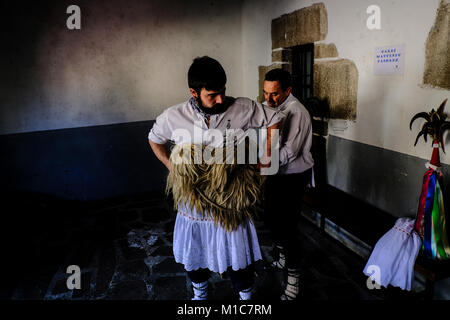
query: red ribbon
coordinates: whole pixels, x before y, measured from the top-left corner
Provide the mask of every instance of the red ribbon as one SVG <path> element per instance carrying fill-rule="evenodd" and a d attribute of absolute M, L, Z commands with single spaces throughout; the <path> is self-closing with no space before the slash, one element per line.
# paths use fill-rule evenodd
<path fill-rule="evenodd" d="M 423 238 L 424 232 L 424 216 L 425 208 L 427 193 L 428 189 L 429 179 L 431 175 L 434 171 L 433 169 L 430 169 L 425 172 L 423 180 L 422 190 L 419 202 L 419 206 L 417 214 L 416 222 L 415 226 L 416 230 L 421 237 Z"/>

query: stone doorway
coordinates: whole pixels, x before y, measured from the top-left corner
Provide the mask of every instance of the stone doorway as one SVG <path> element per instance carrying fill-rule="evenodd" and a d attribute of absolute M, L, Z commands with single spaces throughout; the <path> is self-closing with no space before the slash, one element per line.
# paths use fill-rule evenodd
<path fill-rule="evenodd" d="M 259 67 L 259 94 L 258 98 L 260 102 L 264 101 L 263 88 L 265 74 L 273 68 L 282 68 L 292 73 L 297 83 L 297 96 L 302 100 L 314 96 L 329 106 L 329 118 L 336 119 L 356 120 L 358 77 L 358 71 L 353 61 L 338 56 L 338 50 L 334 44 L 323 43 L 327 35 L 328 28 L 327 12 L 324 3 L 318 3 L 295 11 L 272 20 L 271 28 L 272 46 L 272 65 Z M 297 70 L 298 56 L 305 51 L 311 53 L 310 58 L 313 62 L 300 64 L 306 67 L 311 66 L 311 70 Z M 307 83 L 309 78 L 311 83 Z"/>

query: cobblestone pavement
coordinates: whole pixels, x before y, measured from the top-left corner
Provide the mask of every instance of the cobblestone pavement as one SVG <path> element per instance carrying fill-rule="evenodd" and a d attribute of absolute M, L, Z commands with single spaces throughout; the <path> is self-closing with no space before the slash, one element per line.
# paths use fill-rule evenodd
<path fill-rule="evenodd" d="M 51 213 L 48 219 L 40 218 L 31 219 L 27 227 L 14 235 L 18 240 L 6 254 L 10 261 L 14 261 L 3 282 L 0 299 L 40 300 L 183 300 L 192 298 L 191 284 L 181 264 L 175 263 L 172 253 L 172 239 L 175 213 L 161 194 L 149 194 L 104 201 L 92 202 L 88 204 L 59 201 L 55 204 L 44 198 L 38 198 L 22 206 L 22 210 L 34 210 L 37 216 Z M 304 268 L 303 300 L 323 300 L 384 299 L 389 297 L 389 292 L 381 290 L 375 293 L 367 289 L 365 276 L 361 273 L 365 263 L 350 251 L 320 232 L 305 220 L 299 225 L 299 238 L 301 236 Z M 282 291 L 284 280 L 283 272 L 270 270 L 267 266 L 273 259 L 274 253 L 269 233 L 260 220 L 255 221 L 264 260 L 256 263 L 256 287 L 254 299 L 277 300 Z M 211 288 L 210 299 L 215 300 L 237 300 L 238 296 L 226 275 L 213 274 L 210 280 Z M 69 265 L 79 265 L 81 272 L 81 289 L 68 290 L 66 282 L 70 274 L 66 273 Z"/>

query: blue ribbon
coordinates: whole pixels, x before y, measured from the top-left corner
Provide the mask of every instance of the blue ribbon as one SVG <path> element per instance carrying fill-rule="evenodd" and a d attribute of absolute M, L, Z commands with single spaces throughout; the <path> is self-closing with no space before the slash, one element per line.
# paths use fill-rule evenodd
<path fill-rule="evenodd" d="M 426 199 L 424 218 L 424 246 L 425 252 L 427 256 L 431 257 L 433 256 L 432 245 L 432 237 L 433 233 L 432 226 L 432 213 L 434 201 L 435 194 L 436 176 L 436 172 L 434 172 L 429 176 L 429 181 Z"/>

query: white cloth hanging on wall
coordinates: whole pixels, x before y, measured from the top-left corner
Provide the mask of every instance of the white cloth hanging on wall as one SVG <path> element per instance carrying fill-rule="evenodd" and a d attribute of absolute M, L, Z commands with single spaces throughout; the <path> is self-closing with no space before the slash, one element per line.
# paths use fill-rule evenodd
<path fill-rule="evenodd" d="M 383 235 L 376 244 L 366 265 L 363 272 L 379 285 L 386 287 L 390 284 L 391 286 L 399 287 L 404 290 L 411 290 L 414 278 L 414 264 L 423 241 L 414 229 L 414 219 L 406 218 L 399 218 L 396 222 L 393 228 Z"/>

